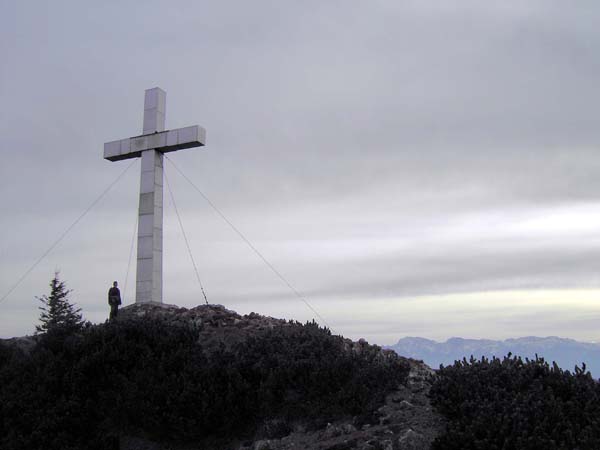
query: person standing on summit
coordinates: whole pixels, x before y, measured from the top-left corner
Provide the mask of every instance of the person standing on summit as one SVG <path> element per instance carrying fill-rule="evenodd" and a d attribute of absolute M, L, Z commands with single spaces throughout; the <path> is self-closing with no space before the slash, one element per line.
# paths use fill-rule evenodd
<path fill-rule="evenodd" d="M 117 281 L 114 281 L 113 286 L 109 289 L 108 294 L 108 302 L 111 308 L 110 313 L 109 319 L 112 320 L 117 317 L 119 304 L 121 306 L 121 299 L 120 292 Z"/>

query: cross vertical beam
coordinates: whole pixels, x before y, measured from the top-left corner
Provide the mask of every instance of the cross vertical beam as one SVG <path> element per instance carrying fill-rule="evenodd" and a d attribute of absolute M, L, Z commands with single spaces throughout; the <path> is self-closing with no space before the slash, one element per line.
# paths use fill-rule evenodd
<path fill-rule="evenodd" d="M 163 224 L 163 154 L 155 149 L 151 149 L 141 152 L 141 169 L 138 220 L 138 241 L 136 287 L 136 303 L 162 302 L 162 273 L 163 251 L 162 246 Z M 143 133 L 145 135 L 164 131 L 166 106 L 166 92 L 158 88 L 145 90 Z"/>

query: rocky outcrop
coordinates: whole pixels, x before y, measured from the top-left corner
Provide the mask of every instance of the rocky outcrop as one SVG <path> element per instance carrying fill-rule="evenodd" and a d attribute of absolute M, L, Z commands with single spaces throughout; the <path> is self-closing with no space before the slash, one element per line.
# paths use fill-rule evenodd
<path fill-rule="evenodd" d="M 291 322 L 257 314 L 253 312 L 243 316 L 234 311 L 228 309 L 221 305 L 200 305 L 189 309 L 172 305 L 152 303 L 145 304 L 134 304 L 126 307 L 119 311 L 119 320 L 130 319 L 141 319 L 148 317 L 165 320 L 170 325 L 185 327 L 193 327 L 198 336 L 198 341 L 202 343 L 204 348 L 210 348 L 218 344 L 228 347 L 245 340 L 250 336 L 277 327 L 291 326 Z"/>
<path fill-rule="evenodd" d="M 445 421 L 432 407 L 429 400 L 428 393 L 435 375 L 434 371 L 420 361 L 409 360 L 411 368 L 407 382 L 386 397 L 385 402 L 377 411 L 373 422 L 357 426 L 356 419 L 338 423 L 328 424 L 326 428 L 315 431 L 297 430 L 280 439 L 264 439 L 241 446 L 238 450 L 298 450 L 303 449 L 328 450 L 428 450 L 436 436 L 442 432 L 445 426 Z"/>
<path fill-rule="evenodd" d="M 162 442 L 153 441 L 144 429 L 128 429 L 115 436 L 115 447 L 124 450 L 163 450 L 170 449 L 189 450 L 201 448 L 213 449 L 264 450 L 303 449 L 338 450 L 377 450 L 428 449 L 435 438 L 444 428 L 444 421 L 431 407 L 428 395 L 435 373 L 422 362 L 399 357 L 395 352 L 368 343 L 363 339 L 354 342 L 349 339 L 335 337 L 327 342 L 334 343 L 333 356 L 338 351 L 356 356 L 370 363 L 382 360 L 389 367 L 397 367 L 404 375 L 406 368 L 410 369 L 408 377 L 398 376 L 402 383 L 389 393 L 377 408 L 362 412 L 360 417 L 348 417 L 326 425 L 320 429 L 315 429 L 327 416 L 313 420 L 301 415 L 296 418 L 271 416 L 262 423 L 254 423 L 252 429 L 242 436 L 207 436 L 205 440 L 198 442 L 182 442 L 175 436 L 165 436 Z M 208 357 L 230 347 L 234 356 L 238 343 L 263 342 L 271 343 L 270 334 L 275 339 L 283 335 L 282 328 L 290 327 L 290 337 L 301 328 L 296 322 L 264 316 L 254 313 L 240 315 L 220 305 L 202 305 L 190 309 L 164 304 L 134 304 L 121 309 L 117 321 L 124 325 L 129 321 L 161 320 L 174 327 L 183 327 L 193 332 L 182 335 L 194 338 Z M 24 356 L 32 351 L 42 336 L 28 336 L 0 341 L 1 345 L 19 348 Z M 288 361 L 293 361 L 296 353 L 287 354 Z M 84 335 L 76 335 L 76 339 L 83 341 Z M 115 331 L 108 322 L 106 330 Z M 90 324 L 89 332 L 95 331 Z M 241 443 L 240 439 L 250 439 Z"/>
<path fill-rule="evenodd" d="M 342 450 L 428 450 L 434 439 L 444 429 L 445 421 L 431 406 L 428 393 L 436 373 L 422 362 L 409 359 L 410 372 L 406 383 L 387 395 L 384 402 L 370 419 L 356 418 L 329 424 L 321 430 L 308 430 L 301 424 L 296 424 L 291 432 L 281 433 L 277 426 L 277 420 L 273 419 L 263 427 L 262 436 L 278 436 L 278 438 L 266 438 L 246 442 L 235 447 L 241 450 L 291 450 L 295 449 Z M 192 327 L 198 332 L 198 339 L 210 348 L 212 344 L 230 346 L 251 336 L 278 327 L 292 326 L 292 322 L 251 313 L 243 316 L 220 305 L 202 305 L 189 309 L 163 304 L 135 304 L 123 308 L 119 314 L 119 320 L 131 318 L 141 319 L 145 317 L 160 318 L 175 326 Z M 395 352 L 370 345 L 363 338 L 356 342 L 344 338 L 341 351 L 358 353 L 375 351 L 380 358 L 396 357 Z M 139 449 L 146 447 L 137 443 L 122 448 Z"/>
<path fill-rule="evenodd" d="M 200 305 L 190 309 L 173 305 L 154 303 L 145 304 L 135 304 L 122 308 L 119 312 L 119 320 L 151 318 L 164 320 L 170 325 L 185 327 L 193 327 L 198 334 L 198 341 L 202 342 L 205 348 L 209 348 L 213 344 L 222 344 L 227 348 L 248 338 L 277 327 L 293 327 L 297 322 L 265 316 L 252 312 L 243 316 L 220 305 Z M 349 339 L 343 339 L 342 351 L 359 354 L 366 352 L 377 352 L 377 358 L 397 358 L 396 352 L 369 344 L 366 340 L 360 339 L 356 342 Z"/>

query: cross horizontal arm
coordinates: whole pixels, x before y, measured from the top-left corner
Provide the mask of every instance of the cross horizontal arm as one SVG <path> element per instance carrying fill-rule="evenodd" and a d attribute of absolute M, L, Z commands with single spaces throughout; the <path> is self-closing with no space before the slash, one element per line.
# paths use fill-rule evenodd
<path fill-rule="evenodd" d="M 138 157 L 140 157 L 143 151 L 153 149 L 162 153 L 165 153 L 193 147 L 204 146 L 206 133 L 204 128 L 196 125 L 188 127 L 165 131 L 109 142 L 104 144 L 104 159 L 111 161 L 116 161 Z"/>

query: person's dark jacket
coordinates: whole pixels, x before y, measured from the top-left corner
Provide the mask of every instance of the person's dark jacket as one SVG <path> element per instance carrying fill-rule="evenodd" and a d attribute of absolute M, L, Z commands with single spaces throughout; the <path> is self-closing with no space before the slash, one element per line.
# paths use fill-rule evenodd
<path fill-rule="evenodd" d="M 108 292 L 108 301 L 109 305 L 113 306 L 114 305 L 119 305 L 121 304 L 121 300 L 120 291 L 117 287 L 111 287 Z"/>

